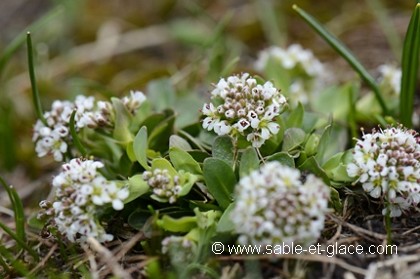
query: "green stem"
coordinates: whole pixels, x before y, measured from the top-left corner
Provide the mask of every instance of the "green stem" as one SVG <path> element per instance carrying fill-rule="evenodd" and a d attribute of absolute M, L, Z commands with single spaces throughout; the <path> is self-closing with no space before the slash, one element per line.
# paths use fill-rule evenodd
<path fill-rule="evenodd" d="M 30 32 L 28 32 L 27 35 L 27 49 L 28 61 L 29 73 L 31 84 L 32 91 L 33 101 L 38 119 L 40 119 L 45 126 L 48 126 L 43 114 L 40 98 L 38 89 L 36 81 L 33 58 L 33 50 L 31 36 Z"/>
<path fill-rule="evenodd" d="M 347 47 L 332 34 L 323 27 L 316 19 L 296 5 L 293 5 L 293 9 L 328 43 L 337 53 L 341 55 L 366 83 L 372 90 L 381 107 L 384 114 L 389 116 L 389 110 L 380 91 L 380 90 L 374 79 L 369 73 L 351 52 Z"/>

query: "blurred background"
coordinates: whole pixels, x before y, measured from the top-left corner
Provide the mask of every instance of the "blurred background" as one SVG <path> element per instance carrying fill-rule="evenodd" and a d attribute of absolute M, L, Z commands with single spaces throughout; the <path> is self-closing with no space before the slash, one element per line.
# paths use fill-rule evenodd
<path fill-rule="evenodd" d="M 147 92 L 155 79 L 168 78 L 175 86 L 178 94 L 191 98 L 204 98 L 212 82 L 217 82 L 222 75 L 233 72 L 250 71 L 259 51 L 271 45 L 286 46 L 295 42 L 312 50 L 321 61 L 328 63 L 341 79 L 345 80 L 356 76 L 347 64 L 302 21 L 292 9 L 292 4 L 297 4 L 317 18 L 349 47 L 368 69 L 373 72 L 378 65 L 385 63 L 399 64 L 403 37 L 416 0 L 355 0 L 351 1 L 261 0 L 157 0 L 153 1 L 139 0 L 110 1 L 88 0 L 1 0 L 0 8 L 0 173 L 8 182 L 17 186 L 23 198 L 51 178 L 51 172 L 58 166 L 51 159 L 37 159 L 32 140 L 32 127 L 36 120 L 32 104 L 29 76 L 27 71 L 26 32 L 31 31 L 35 52 L 36 73 L 44 110 L 48 110 L 54 99 L 70 99 L 79 94 L 107 97 L 124 95 L 134 88 Z M 197 110 L 197 119 L 200 106 L 187 108 Z"/>

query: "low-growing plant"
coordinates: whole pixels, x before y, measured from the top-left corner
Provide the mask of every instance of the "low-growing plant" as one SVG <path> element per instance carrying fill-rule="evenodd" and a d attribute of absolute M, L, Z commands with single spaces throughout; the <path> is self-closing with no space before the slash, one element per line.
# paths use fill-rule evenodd
<path fill-rule="evenodd" d="M 272 47 L 262 52 L 254 65 L 255 74 L 245 72 L 228 74 L 211 84 L 210 101 L 203 100 L 199 118 L 183 126 L 178 119 L 195 114 L 172 106 L 178 95 L 176 86 L 167 80 L 160 80 L 143 92 L 134 89 L 122 98 L 78 95 L 74 100 L 55 100 L 48 111 L 41 107 L 42 94 L 37 86 L 30 33 L 27 37 L 28 60 L 34 103 L 38 118 L 33 129 L 33 140 L 38 157 L 51 157 L 62 166 L 51 180 L 52 196 L 40 202 L 39 213 L 30 220 L 32 230 L 38 229 L 44 240 L 28 236 L 22 203 L 15 190 L 0 179 L 10 198 L 15 220 L 15 232 L 0 221 L 0 226 L 15 245 L 0 245 L 0 263 L 2 276 L 47 277 L 60 268 L 66 270 L 62 278 L 77 276 L 97 278 L 99 273 L 91 276 L 91 271 L 98 268 L 93 260 L 95 254 L 101 256 L 102 276 L 126 277 L 143 275 L 152 278 L 218 278 L 239 260 L 245 267 L 226 278 L 264 274 L 255 257 L 237 257 L 211 249 L 213 243 L 264 245 L 298 244 L 305 249 L 331 234 L 326 224 L 332 213 L 345 217 L 349 199 L 364 192 L 370 202 L 379 204 L 385 221 L 388 245 L 392 240 L 392 219 L 418 210 L 420 186 L 420 135 L 412 128 L 419 116 L 412 112 L 419 57 L 420 4 L 416 5 L 405 41 L 401 70 L 388 65 L 380 66 L 381 77 L 376 80 L 344 45 L 311 16 L 299 7 L 293 6 L 299 15 L 349 63 L 369 88 L 363 97 L 359 80 L 341 84 L 329 77 L 325 66 L 308 50 L 296 44 L 286 48 Z M 123 258 L 129 255 L 137 256 L 143 260 L 134 270 Z M 276 266 L 279 260 L 285 260 L 284 253 L 270 258 L 266 265 Z M 303 260 L 299 259 L 284 266 L 299 267 Z M 381 126 L 368 132 L 367 127 Z M 361 135 L 357 129 L 366 126 Z M 37 267 L 48 265 L 46 270 Z"/>

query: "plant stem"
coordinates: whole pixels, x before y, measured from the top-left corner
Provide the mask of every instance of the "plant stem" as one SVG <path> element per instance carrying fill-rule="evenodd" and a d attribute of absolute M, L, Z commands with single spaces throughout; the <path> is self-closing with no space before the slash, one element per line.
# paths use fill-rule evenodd
<path fill-rule="evenodd" d="M 28 60 L 29 74 L 31 83 L 32 91 L 33 101 L 38 119 L 40 119 L 45 126 L 48 126 L 47 123 L 46 119 L 44 117 L 41 104 L 39 93 L 36 81 L 33 58 L 33 50 L 31 36 L 30 32 L 28 32 L 27 35 L 27 50 Z"/>

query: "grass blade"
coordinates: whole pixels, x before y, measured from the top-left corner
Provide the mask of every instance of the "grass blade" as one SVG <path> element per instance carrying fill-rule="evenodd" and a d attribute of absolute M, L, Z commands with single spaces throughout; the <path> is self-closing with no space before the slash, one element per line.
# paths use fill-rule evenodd
<path fill-rule="evenodd" d="M 14 209 L 15 216 L 16 232 L 18 237 L 24 241 L 26 240 L 25 225 L 25 221 L 24 210 L 22 202 L 17 192 L 14 187 L 10 186 L 11 192 L 13 197 Z"/>
<path fill-rule="evenodd" d="M 75 126 L 75 118 L 76 110 L 74 110 L 71 115 L 70 120 L 69 127 L 70 125 L 70 132 L 75 146 L 79 151 L 83 157 L 86 157 L 87 152 L 86 151 L 81 142 L 76 131 Z"/>
<path fill-rule="evenodd" d="M 21 200 L 15 189 L 11 186 L 8 186 L 4 180 L 0 177 L 0 183 L 6 191 L 8 194 L 13 209 L 16 227 L 16 236 L 24 242 L 26 238 L 25 229 L 25 221 L 23 205 Z"/>
<path fill-rule="evenodd" d="M 43 114 L 42 109 L 39 93 L 36 81 L 34 66 L 33 57 L 33 50 L 31 36 L 29 31 L 27 34 L 27 48 L 28 62 L 29 72 L 32 90 L 33 97 L 33 101 L 38 119 L 39 119 L 43 122 L 45 126 L 48 126 Z"/>
<path fill-rule="evenodd" d="M 372 90 L 381 107 L 384 114 L 389 116 L 389 110 L 385 102 L 378 86 L 373 77 L 369 73 L 351 52 L 347 47 L 332 34 L 328 31 L 314 18 L 309 14 L 300 8 L 296 5 L 293 5 L 293 9 L 327 42 L 334 50 L 340 54 L 359 75 L 366 83 Z"/>
<path fill-rule="evenodd" d="M 412 118 L 414 102 L 414 93 L 415 95 L 417 77 L 419 65 L 420 43 L 420 5 L 418 2 L 413 12 L 405 37 L 402 58 L 402 76 L 401 83 L 400 106 L 400 120 L 403 125 L 409 128 L 412 128 Z"/>

